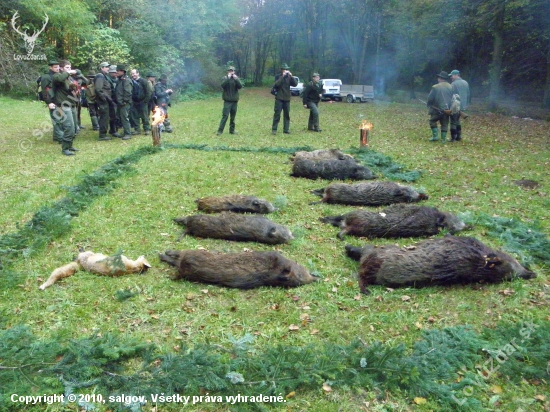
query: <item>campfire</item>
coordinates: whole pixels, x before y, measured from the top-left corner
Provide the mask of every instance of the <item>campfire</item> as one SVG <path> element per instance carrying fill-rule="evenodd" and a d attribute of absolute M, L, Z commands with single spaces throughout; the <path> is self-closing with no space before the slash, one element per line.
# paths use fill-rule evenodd
<path fill-rule="evenodd" d="M 370 132 L 370 131 L 373 127 L 373 124 L 364 120 L 363 120 L 361 125 L 360 128 L 360 146 L 368 146 L 368 140 Z"/>
<path fill-rule="evenodd" d="M 160 145 L 160 141 L 161 133 L 163 127 L 163 123 L 166 117 L 163 110 L 156 105 L 151 114 L 151 129 L 153 142 L 153 146 L 157 146 Z"/>

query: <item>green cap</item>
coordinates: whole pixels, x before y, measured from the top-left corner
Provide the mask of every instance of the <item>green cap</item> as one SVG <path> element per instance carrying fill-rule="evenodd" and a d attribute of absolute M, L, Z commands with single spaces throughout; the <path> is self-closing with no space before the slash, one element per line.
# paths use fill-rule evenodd
<path fill-rule="evenodd" d="M 449 76 L 447 72 L 443 71 L 440 72 L 440 73 L 436 75 L 436 76 L 440 78 L 447 79 Z"/>
<path fill-rule="evenodd" d="M 51 66 L 55 65 L 59 65 L 59 62 L 56 60 L 52 60 L 48 62 L 48 65 Z"/>
<path fill-rule="evenodd" d="M 235 67 L 233 66 L 228 66 L 227 69 L 227 71 L 235 71 Z"/>
<path fill-rule="evenodd" d="M 452 70 L 450 74 L 449 75 L 449 76 L 456 75 L 460 75 L 460 72 L 459 71 L 455 69 L 456 70 Z"/>
<path fill-rule="evenodd" d="M 116 68 L 117 66 L 117 71 L 122 71 L 126 72 L 127 70 L 126 66 L 124 65 L 117 65 Z"/>
<path fill-rule="evenodd" d="M 108 62 L 104 62 L 100 63 L 99 67 L 101 68 L 105 67 L 109 67 L 110 66 Z"/>
<path fill-rule="evenodd" d="M 163 80 L 167 80 L 167 76 L 168 78 L 167 74 L 161 74 L 160 79 Z"/>
<path fill-rule="evenodd" d="M 283 63 L 280 68 L 283 69 L 287 70 L 291 68 L 285 63 Z"/>
<path fill-rule="evenodd" d="M 312 77 L 320 77 L 320 74 L 316 72 L 314 73 L 313 73 Z"/>

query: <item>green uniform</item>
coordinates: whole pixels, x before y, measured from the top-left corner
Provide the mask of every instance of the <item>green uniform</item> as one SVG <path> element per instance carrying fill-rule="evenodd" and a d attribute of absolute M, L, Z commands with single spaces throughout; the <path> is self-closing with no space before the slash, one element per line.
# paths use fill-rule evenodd
<path fill-rule="evenodd" d="M 53 77 L 56 73 L 50 70 L 47 74 L 43 75 L 41 81 L 41 87 L 43 92 L 45 104 L 48 105 L 51 103 L 54 103 L 54 98 Z M 57 109 L 50 109 L 48 108 L 53 127 L 53 141 L 61 144 L 63 136 L 62 122 L 60 122 L 59 117 L 55 115 Z"/>
<path fill-rule="evenodd" d="M 321 96 L 323 92 L 323 85 L 321 82 L 317 82 L 311 81 L 306 87 L 303 93 L 303 105 L 308 105 L 306 106 L 310 109 L 310 113 L 308 123 L 308 130 L 320 131 L 319 124 L 319 114 L 318 105 L 321 99 L 320 95 Z"/>
<path fill-rule="evenodd" d="M 470 100 L 470 93 L 469 84 L 464 80 L 460 78 L 456 78 L 452 83 L 452 88 L 453 94 L 458 94 L 460 97 L 460 106 L 461 110 L 466 110 L 469 104 Z M 457 113 L 450 116 L 451 141 L 458 141 L 462 139 L 461 131 L 462 131 L 460 120 L 460 113 Z"/>
<path fill-rule="evenodd" d="M 162 108 L 164 112 L 166 117 L 163 123 L 165 131 L 170 133 L 173 131 L 170 120 L 168 116 L 168 108 L 170 105 L 170 94 L 172 94 L 167 92 L 168 88 L 169 89 L 166 83 L 161 80 L 156 83 L 154 90 L 157 100 L 157 105 Z"/>
<path fill-rule="evenodd" d="M 234 135 L 235 131 L 235 119 L 238 107 L 239 95 L 239 91 L 242 87 L 242 84 L 238 78 L 224 76 L 221 86 L 222 90 L 222 98 L 224 102 L 222 113 L 222 117 L 218 129 L 218 134 L 222 134 L 229 116 L 230 119 L 229 132 Z"/>
<path fill-rule="evenodd" d="M 132 84 L 138 83 L 143 90 L 143 98 L 140 100 L 132 100 L 131 115 L 131 125 L 138 133 L 140 128 L 140 119 L 143 126 L 144 133 L 150 131 L 149 113 L 148 106 L 148 102 L 152 94 L 152 89 L 149 87 L 150 83 L 145 79 L 140 77 L 136 80 L 132 80 Z"/>
<path fill-rule="evenodd" d="M 428 96 L 427 103 L 429 110 L 430 119 L 429 122 L 431 128 L 433 129 L 438 127 L 438 121 L 441 125 L 441 132 L 447 132 L 449 121 L 449 115 L 444 114 L 443 110 L 449 110 L 452 99 L 452 87 L 448 82 L 444 81 L 433 86 Z"/>
<path fill-rule="evenodd" d="M 102 72 L 96 74 L 94 82 L 96 97 L 96 102 L 98 110 L 99 134 L 99 139 L 104 139 L 107 137 L 107 133 L 109 126 L 110 115 L 109 112 L 110 106 L 114 105 L 112 98 L 111 82 L 108 79 L 109 75 Z"/>
<path fill-rule="evenodd" d="M 280 121 L 281 111 L 283 111 L 283 129 L 284 133 L 289 133 L 290 123 L 290 103 L 291 97 L 290 86 L 297 86 L 297 81 L 293 76 L 287 75 L 279 75 L 275 82 L 274 86 L 277 88 L 277 94 L 275 97 L 274 113 L 272 127 L 272 133 L 276 132 Z"/>
<path fill-rule="evenodd" d="M 132 102 L 132 83 L 130 79 L 124 73 L 119 79 L 117 83 L 115 88 L 115 92 L 117 107 L 117 112 L 123 127 L 125 136 L 131 136 L 131 130 L 129 118 L 129 115 Z"/>
<path fill-rule="evenodd" d="M 75 135 L 75 127 L 72 110 L 76 107 L 77 100 L 73 93 L 74 85 L 69 79 L 69 73 L 65 72 L 57 73 L 53 76 L 53 84 L 54 92 L 53 103 L 57 106 L 53 115 L 60 124 L 63 132 L 62 142 L 62 152 L 69 150 L 72 146 Z"/>

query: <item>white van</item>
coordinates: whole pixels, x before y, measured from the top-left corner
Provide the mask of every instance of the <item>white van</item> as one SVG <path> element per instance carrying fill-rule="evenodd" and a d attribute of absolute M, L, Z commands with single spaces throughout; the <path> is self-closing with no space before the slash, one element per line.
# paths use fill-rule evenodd
<path fill-rule="evenodd" d="M 342 81 L 339 79 L 324 79 L 320 81 L 322 82 L 324 91 L 323 96 L 324 99 L 328 99 L 341 100 L 340 93 L 340 89 L 342 85 Z"/>

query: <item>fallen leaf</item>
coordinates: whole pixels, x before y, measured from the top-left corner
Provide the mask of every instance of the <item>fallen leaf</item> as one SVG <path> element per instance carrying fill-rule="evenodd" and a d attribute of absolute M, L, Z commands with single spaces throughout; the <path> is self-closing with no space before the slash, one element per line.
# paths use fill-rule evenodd
<path fill-rule="evenodd" d="M 504 290 L 500 290 L 499 293 L 500 294 L 507 296 L 512 295 L 516 292 L 515 291 L 510 289 L 506 289 Z"/>
<path fill-rule="evenodd" d="M 313 329 L 310 331 L 310 335 L 314 335 L 319 333 L 319 330 L 317 329 Z"/>
<path fill-rule="evenodd" d="M 300 329 L 300 327 L 296 325 L 292 324 L 289 326 L 289 330 L 292 331 L 296 331 Z"/>
<path fill-rule="evenodd" d="M 414 399 L 414 403 L 418 404 L 418 405 L 427 403 L 427 400 L 425 398 L 419 397 L 415 397 Z"/>
<path fill-rule="evenodd" d="M 409 301 L 411 299 L 410 296 L 404 295 L 401 297 L 402 302 L 403 301 Z"/>
<path fill-rule="evenodd" d="M 357 301 L 361 300 L 361 295 L 359 294 L 355 296 L 354 295 L 354 300 L 358 300 Z"/>
<path fill-rule="evenodd" d="M 295 395 L 295 391 L 293 391 L 289 393 L 284 397 L 287 399 L 293 398 Z"/>
<path fill-rule="evenodd" d="M 415 325 L 418 329 L 423 329 L 423 325 L 419 322 L 416 322 Z"/>
<path fill-rule="evenodd" d="M 544 395 L 536 395 L 534 398 L 539 401 L 544 402 L 546 400 L 546 396 Z"/>
<path fill-rule="evenodd" d="M 491 387 L 491 391 L 496 394 L 501 394 L 503 391 L 502 387 L 498 385 L 495 385 Z"/>
<path fill-rule="evenodd" d="M 325 392 L 326 393 L 332 392 L 332 388 L 329 384 L 325 382 L 324 384 L 323 382 L 322 388 Z"/>

